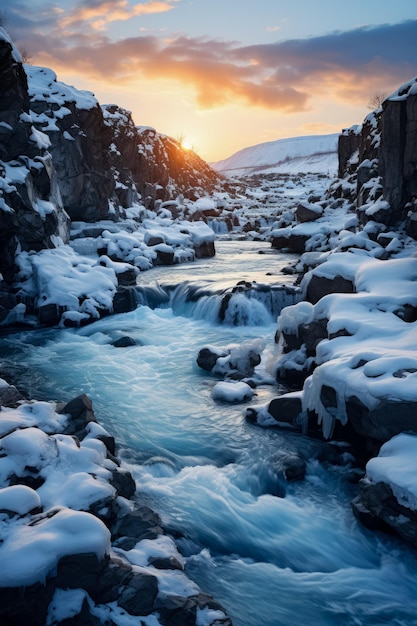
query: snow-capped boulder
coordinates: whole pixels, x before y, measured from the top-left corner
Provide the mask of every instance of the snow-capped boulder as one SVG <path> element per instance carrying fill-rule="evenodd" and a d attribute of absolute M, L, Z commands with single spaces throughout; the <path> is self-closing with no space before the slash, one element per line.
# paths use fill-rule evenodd
<path fill-rule="evenodd" d="M 397 534 L 412 545 L 417 546 L 417 495 L 415 478 L 417 470 L 416 462 L 417 456 L 417 434 L 401 433 L 383 445 L 378 456 L 368 461 L 366 468 L 366 477 L 359 482 L 359 493 L 352 503 L 353 513 L 367 527 L 373 530 L 380 529 Z"/>

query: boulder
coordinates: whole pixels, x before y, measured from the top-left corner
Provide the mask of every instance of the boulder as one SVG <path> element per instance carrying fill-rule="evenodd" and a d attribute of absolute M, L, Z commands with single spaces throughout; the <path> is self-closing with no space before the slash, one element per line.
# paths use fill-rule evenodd
<path fill-rule="evenodd" d="M 314 221 L 321 217 L 323 213 L 323 208 L 320 204 L 303 203 L 299 202 L 297 206 L 295 213 L 295 215 L 297 222 L 301 223 Z"/>
<path fill-rule="evenodd" d="M 295 392 L 293 393 L 288 393 L 273 399 L 269 402 L 267 409 L 270 415 L 279 423 L 287 424 L 294 428 L 297 426 L 297 420 L 302 412 L 302 392 Z"/>
<path fill-rule="evenodd" d="M 396 534 L 415 547 L 417 547 L 417 512 L 400 504 L 393 494 L 390 486 L 382 482 L 374 484 L 369 481 L 365 478 L 359 482 L 359 494 L 352 502 L 352 509 L 355 516 L 364 526 L 371 530 L 383 530 L 387 532 Z"/>
<path fill-rule="evenodd" d="M 339 275 L 334 276 L 333 278 L 329 278 L 315 274 L 313 274 L 307 286 L 306 293 L 306 300 L 315 305 L 322 297 L 331 293 L 354 293 L 355 290 L 354 285 L 351 281 Z"/>

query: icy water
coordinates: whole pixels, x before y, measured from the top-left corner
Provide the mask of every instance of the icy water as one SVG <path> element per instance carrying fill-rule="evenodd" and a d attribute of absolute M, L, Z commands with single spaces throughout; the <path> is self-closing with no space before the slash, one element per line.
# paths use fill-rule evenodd
<path fill-rule="evenodd" d="M 37 399 L 68 400 L 84 391 L 92 398 L 98 420 L 117 437 L 123 458 L 136 477 L 140 497 L 156 509 L 171 532 L 183 533 L 178 545 L 187 557 L 187 574 L 224 605 L 236 626 L 417 626 L 417 571 L 415 554 L 395 540 L 363 529 L 355 520 L 348 505 L 356 489 L 347 479 L 347 469 L 322 465 L 314 458 L 316 444 L 298 435 L 256 427 L 243 419 L 246 403 L 233 405 L 216 402 L 210 397 L 215 380 L 195 364 L 199 349 L 208 344 L 223 346 L 263 337 L 267 343 L 260 371 L 266 380 L 274 353 L 275 314 L 271 314 L 260 301 L 247 302 L 242 295 L 236 305 L 244 311 L 240 327 L 218 323 L 219 287 L 229 287 L 242 279 L 268 283 L 291 282 L 279 270 L 294 259 L 270 251 L 267 244 L 244 242 L 217 242 L 217 257 L 192 264 L 152 270 L 140 277 L 149 292 L 170 286 L 170 303 L 166 299 L 159 308 L 140 306 L 136 311 L 106 319 L 79 330 L 51 330 L 17 334 L 4 338 L 0 345 L 0 360 L 7 363 L 23 387 Z M 285 485 L 272 469 L 278 454 L 297 449 L 310 458 L 305 481 Z M 263 404 L 277 392 L 273 384 L 259 386 L 256 397 L 248 405 Z M 117 349 L 110 343 L 124 334 L 136 339 L 137 346 Z M 188 302 L 183 294 L 191 291 L 195 296 Z M 192 291 L 195 282 L 202 291 Z"/>

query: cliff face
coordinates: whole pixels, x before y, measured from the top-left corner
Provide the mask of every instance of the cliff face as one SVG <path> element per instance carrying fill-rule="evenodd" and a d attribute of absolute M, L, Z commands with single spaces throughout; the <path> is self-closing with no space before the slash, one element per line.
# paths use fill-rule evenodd
<path fill-rule="evenodd" d="M 17 248 L 24 250 L 36 250 L 55 246 L 54 237 L 58 237 L 63 241 L 68 240 L 69 220 L 62 205 L 57 176 L 49 152 L 49 140 L 47 136 L 36 129 L 32 123 L 29 102 L 27 80 L 18 51 L 14 47 L 4 30 L 0 28 L 0 202 L 0 272 L 5 280 L 11 282 L 15 272 L 14 261 Z"/>
<path fill-rule="evenodd" d="M 339 177 L 350 185 L 350 189 L 339 182 L 333 188 L 333 193 L 348 195 L 355 203 L 362 222 L 373 220 L 390 226 L 404 220 L 407 233 L 417 239 L 417 78 L 402 86 L 384 101 L 381 108 L 368 115 L 362 127 L 354 127 L 343 132 L 339 141 Z"/>

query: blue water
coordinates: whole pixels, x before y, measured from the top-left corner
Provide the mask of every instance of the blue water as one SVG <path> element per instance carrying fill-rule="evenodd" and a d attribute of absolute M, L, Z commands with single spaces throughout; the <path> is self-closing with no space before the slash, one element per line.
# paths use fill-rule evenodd
<path fill-rule="evenodd" d="M 246 302 L 245 325 L 233 326 L 217 322 L 217 287 L 228 287 L 242 279 L 270 283 L 290 280 L 280 274 L 280 268 L 292 260 L 286 256 L 268 253 L 267 245 L 251 242 L 219 242 L 217 258 L 185 266 L 152 270 L 140 277 L 144 284 L 176 285 L 192 281 L 209 285 L 214 294 L 204 301 L 204 315 L 178 297 L 173 307 L 166 303 L 160 308 L 139 307 L 136 311 L 111 317 L 79 330 L 50 330 L 16 334 L 3 339 L 0 345 L 0 358 L 15 374 L 22 386 L 36 398 L 66 401 L 84 391 L 92 398 L 98 420 L 113 433 L 120 444 L 119 452 L 138 480 L 138 496 L 156 508 L 168 528 L 182 535 L 177 544 L 187 557 L 187 573 L 226 607 L 236 626 L 335 626 L 412 626 L 417 625 L 417 571 L 415 554 L 400 542 L 380 534 L 373 534 L 361 527 L 352 515 L 349 503 L 356 489 L 347 479 L 347 468 L 324 466 L 315 459 L 316 444 L 299 435 L 260 428 L 244 421 L 246 403 L 230 405 L 213 401 L 210 391 L 216 380 L 198 368 L 195 362 L 199 349 L 208 344 L 222 346 L 262 337 L 267 343 L 259 373 L 265 381 L 249 405 L 263 404 L 276 394 L 270 371 L 276 349 L 274 344 L 275 318 L 264 306 Z M 274 469 L 276 460 L 282 453 L 296 450 L 309 459 L 306 480 L 288 485 Z M 135 338 L 137 346 L 116 349 L 110 342 L 124 334 Z"/>

